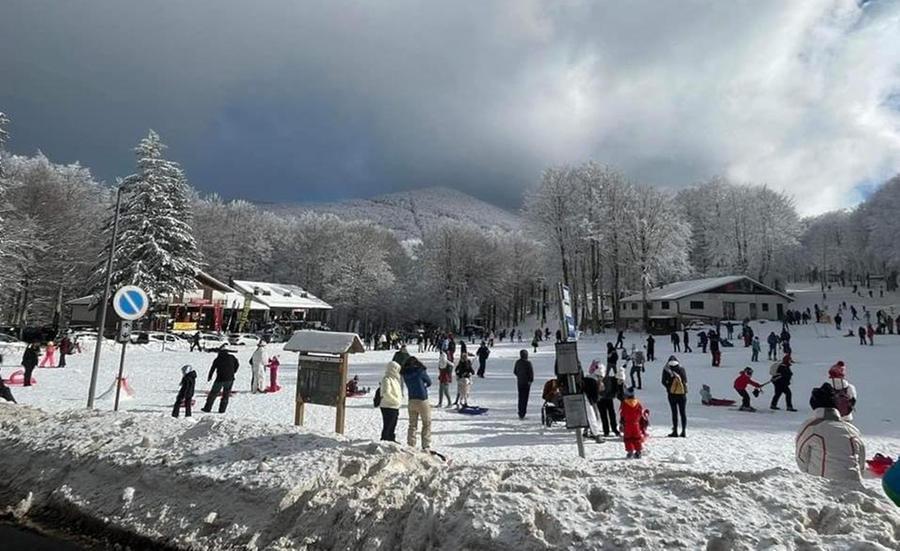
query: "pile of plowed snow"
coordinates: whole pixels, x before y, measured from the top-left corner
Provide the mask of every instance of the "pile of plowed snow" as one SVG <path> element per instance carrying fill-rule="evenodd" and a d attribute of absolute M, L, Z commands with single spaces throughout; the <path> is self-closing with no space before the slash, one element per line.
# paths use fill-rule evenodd
<path fill-rule="evenodd" d="M 900 513 L 884 496 L 861 485 L 834 483 L 783 469 L 706 474 L 672 463 L 605 462 L 573 459 L 570 467 L 527 461 L 453 465 L 401 446 L 327 436 L 302 429 L 228 418 L 175 419 L 143 414 L 117 414 L 83 410 L 51 414 L 30 408 L 0 405 L 0 508 L 20 516 L 47 512 L 99 520 L 111 529 L 123 530 L 157 542 L 185 549 L 516 549 L 714 549 L 900 549 Z"/>

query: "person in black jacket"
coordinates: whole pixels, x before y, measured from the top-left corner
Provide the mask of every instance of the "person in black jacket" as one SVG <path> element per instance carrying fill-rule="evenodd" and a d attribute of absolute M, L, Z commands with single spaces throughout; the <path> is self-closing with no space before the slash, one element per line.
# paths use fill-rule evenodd
<path fill-rule="evenodd" d="M 31 386 L 31 378 L 33 370 L 35 369 L 39 362 L 39 344 L 35 342 L 29 345 L 24 352 L 21 364 L 24 368 L 24 381 L 23 386 Z"/>
<path fill-rule="evenodd" d="M 778 404 L 780 396 L 785 395 L 786 409 L 793 412 L 798 411 L 793 407 L 792 400 L 792 395 L 790 387 L 791 381 L 793 374 L 790 365 L 792 361 L 789 356 L 785 356 L 776 369 L 775 375 L 771 378 L 774 388 L 774 394 L 771 402 L 770 409 L 775 410 L 779 410 Z"/>
<path fill-rule="evenodd" d="M 617 350 L 611 342 L 607 342 L 607 369 L 610 370 L 614 373 L 616 369 L 617 364 L 619 357 Z"/>
<path fill-rule="evenodd" d="M 16 402 L 9 387 L 5 383 L 0 375 L 0 397 L 9 402 L 16 403 Z"/>
<path fill-rule="evenodd" d="M 183 375 L 181 380 L 178 394 L 175 403 L 173 407 L 172 416 L 177 418 L 181 407 L 184 406 L 186 417 L 191 417 L 192 409 L 192 403 L 195 390 L 196 373 L 191 365 L 184 365 L 181 369 Z"/>
<path fill-rule="evenodd" d="M 686 409 L 687 379 L 685 369 L 681 366 L 676 357 L 672 354 L 663 369 L 661 381 L 666 390 L 671 412 L 673 429 L 669 437 L 686 437 Z M 681 423 L 681 431 L 679 436 L 678 430 L 679 420 L 679 414 Z"/>
<path fill-rule="evenodd" d="M 610 436 L 610 429 L 616 436 L 620 435 L 617 422 L 615 410 L 614 399 L 620 398 L 623 391 L 616 376 L 616 372 L 615 367 L 611 368 L 607 364 L 605 374 L 602 381 L 602 388 L 599 389 L 598 404 L 604 436 Z"/>
<path fill-rule="evenodd" d="M 526 414 L 531 385 L 534 378 L 534 372 L 532 364 L 528 359 L 528 351 L 524 349 L 520 351 L 520 357 L 516 362 L 514 368 L 514 374 L 517 380 L 518 400 L 518 415 L 519 419 L 524 419 Z"/>
<path fill-rule="evenodd" d="M 649 361 L 655 361 L 655 340 L 652 335 L 648 335 L 647 340 L 646 349 L 647 353 L 646 360 Z"/>
<path fill-rule="evenodd" d="M 215 380 L 208 395 L 204 407 L 200 410 L 208 413 L 210 412 L 217 396 L 221 393 L 222 395 L 219 406 L 219 413 L 225 413 L 227 408 L 231 391 L 234 381 L 235 374 L 239 367 L 238 361 L 223 345 L 219 350 L 217 356 L 213 362 L 208 375 L 208 381 L 212 380 L 215 373 Z"/>
<path fill-rule="evenodd" d="M 482 341 L 480 347 L 477 349 L 476 353 L 479 363 L 479 367 L 476 375 L 480 378 L 484 378 L 485 371 L 486 367 L 486 362 L 490 354 L 490 350 L 489 349 L 484 341 Z"/>

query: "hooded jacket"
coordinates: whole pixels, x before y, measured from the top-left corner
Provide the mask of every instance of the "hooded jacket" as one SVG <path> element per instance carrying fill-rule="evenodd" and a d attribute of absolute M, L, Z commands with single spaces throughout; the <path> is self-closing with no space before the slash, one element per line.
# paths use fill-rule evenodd
<path fill-rule="evenodd" d="M 795 442 L 796 448 L 796 459 L 798 466 L 802 472 L 835 480 L 860 481 L 865 468 L 865 447 L 859 430 L 851 423 L 841 420 L 839 412 L 833 408 L 819 408 L 814 411 L 813 417 L 805 422 L 798 432 Z"/>
<path fill-rule="evenodd" d="M 666 390 L 667 394 L 672 394 L 673 383 L 676 375 L 680 377 L 684 390 L 683 394 L 687 394 L 687 379 L 686 372 L 677 360 L 670 358 L 663 370 L 661 380 L 662 384 Z"/>
<path fill-rule="evenodd" d="M 384 375 L 380 383 L 381 399 L 379 407 L 390 409 L 399 409 L 402 404 L 402 385 L 400 375 L 400 365 L 392 361 L 386 365 Z"/>
<path fill-rule="evenodd" d="M 208 375 L 208 380 L 212 379 L 215 374 L 215 382 L 230 382 L 234 381 L 236 371 L 238 370 L 238 362 L 236 358 L 225 350 L 220 350 L 213 362 Z"/>
<path fill-rule="evenodd" d="M 408 390 L 408 395 L 410 400 L 428 400 L 428 395 L 427 388 L 431 386 L 431 381 L 423 365 L 417 360 L 409 359 L 401 371 L 401 375 Z"/>

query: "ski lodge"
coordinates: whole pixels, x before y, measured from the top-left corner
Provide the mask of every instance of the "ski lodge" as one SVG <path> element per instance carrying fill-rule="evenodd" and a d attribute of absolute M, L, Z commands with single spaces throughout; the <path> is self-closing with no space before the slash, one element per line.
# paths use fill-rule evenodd
<path fill-rule="evenodd" d="M 735 275 L 676 282 L 651 290 L 647 297 L 647 306 L 650 322 L 650 329 L 656 332 L 667 332 L 679 329 L 692 321 L 711 322 L 718 320 L 738 320 L 749 319 L 782 320 L 786 306 L 794 299 L 747 276 Z M 620 318 L 629 325 L 643 319 L 644 299 L 640 293 L 623 298 L 620 302 Z"/>

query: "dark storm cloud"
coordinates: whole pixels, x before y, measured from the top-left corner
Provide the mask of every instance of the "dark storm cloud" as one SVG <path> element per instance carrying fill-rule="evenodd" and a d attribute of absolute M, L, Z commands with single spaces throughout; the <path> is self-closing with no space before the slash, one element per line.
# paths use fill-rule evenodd
<path fill-rule="evenodd" d="M 592 158 L 619 166 L 634 178 L 675 187 L 715 174 L 765 182 L 800 195 L 815 188 L 817 201 L 801 207 L 811 211 L 848 203 L 857 182 L 882 176 L 900 166 L 896 113 L 887 100 L 897 89 L 898 38 L 888 30 L 898 17 L 898 4 L 872 3 L 863 10 L 850 1 L 805 3 L 761 2 L 383 2 L 237 1 L 4 0 L 0 20 L 0 109 L 10 113 L 13 151 L 42 150 L 57 161 L 79 160 L 108 181 L 132 168 L 130 148 L 150 127 L 160 132 L 196 187 L 226 196 L 265 200 L 323 200 L 435 185 L 455 188 L 513 207 L 546 165 Z"/>

